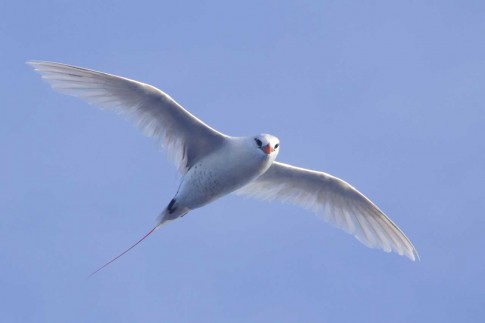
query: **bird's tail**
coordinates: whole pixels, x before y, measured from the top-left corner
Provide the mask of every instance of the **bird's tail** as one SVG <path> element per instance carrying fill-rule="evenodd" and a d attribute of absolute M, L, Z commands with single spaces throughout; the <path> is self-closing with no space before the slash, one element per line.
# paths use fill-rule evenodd
<path fill-rule="evenodd" d="M 167 207 L 164 211 L 159 214 L 156 221 L 157 221 L 158 225 L 162 225 L 167 222 L 174 219 L 170 219 L 170 214 L 169 207 Z"/>
<path fill-rule="evenodd" d="M 175 198 L 170 201 L 170 202 L 164 211 L 158 216 L 157 221 L 159 226 L 166 223 L 174 220 L 185 215 L 186 214 L 190 211 L 190 209 L 185 207 L 180 206 L 177 204 L 177 200 Z"/>
<path fill-rule="evenodd" d="M 128 252 L 144 240 L 150 235 L 154 232 L 159 228 L 161 224 L 158 224 L 153 228 L 139 240 L 124 251 L 102 266 L 90 274 L 88 277 L 89 278 L 91 277 L 112 263 L 122 256 Z"/>
<path fill-rule="evenodd" d="M 158 216 L 157 220 L 157 224 L 151 230 L 135 243 L 128 248 L 124 251 L 102 266 L 90 274 L 88 278 L 92 277 L 94 275 L 115 261 L 124 255 L 144 240 L 159 228 L 159 227 L 188 213 L 189 209 L 183 208 L 178 208 L 175 203 L 175 198 L 169 204 L 165 210 Z"/>

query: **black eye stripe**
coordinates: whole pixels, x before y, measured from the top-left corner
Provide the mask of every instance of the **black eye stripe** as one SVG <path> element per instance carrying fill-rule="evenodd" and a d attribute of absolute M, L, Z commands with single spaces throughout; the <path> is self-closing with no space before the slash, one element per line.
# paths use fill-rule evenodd
<path fill-rule="evenodd" d="M 258 146 L 261 147 L 262 145 L 262 141 L 257 138 L 255 138 L 255 140 Z"/>
<path fill-rule="evenodd" d="M 279 143 L 274 146 L 275 149 L 279 147 Z"/>

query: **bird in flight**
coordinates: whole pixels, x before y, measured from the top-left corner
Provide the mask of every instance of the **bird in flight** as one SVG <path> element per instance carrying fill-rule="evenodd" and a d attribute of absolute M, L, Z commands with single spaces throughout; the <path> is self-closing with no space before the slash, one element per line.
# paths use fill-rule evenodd
<path fill-rule="evenodd" d="M 133 121 L 146 135 L 154 137 L 165 147 L 181 175 L 180 184 L 176 193 L 159 216 L 155 227 L 136 243 L 92 274 L 96 273 L 126 253 L 161 226 L 232 192 L 269 200 L 279 200 L 293 203 L 317 213 L 326 221 L 351 234 L 369 248 L 379 248 L 386 252 L 393 251 L 414 261 L 418 256 L 416 249 L 402 231 L 370 200 L 348 183 L 327 173 L 306 169 L 275 161 L 281 145 L 277 137 L 266 133 L 245 137 L 234 137 L 226 135 L 210 127 L 190 113 L 164 92 L 150 85 L 126 78 L 75 66 L 45 61 L 29 61 L 30 65 L 57 91 L 84 99 L 91 104 L 123 114 Z"/>

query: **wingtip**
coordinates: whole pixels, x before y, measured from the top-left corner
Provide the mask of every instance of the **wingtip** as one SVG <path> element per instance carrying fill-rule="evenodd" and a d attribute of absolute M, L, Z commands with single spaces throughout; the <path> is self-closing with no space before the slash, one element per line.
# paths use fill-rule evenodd
<path fill-rule="evenodd" d="M 37 60 L 27 60 L 25 63 L 29 65 L 32 65 L 44 63 L 47 61 Z"/>
<path fill-rule="evenodd" d="M 45 61 L 33 60 L 29 60 L 24 63 L 29 66 L 30 66 L 36 70 L 38 69 L 36 68 L 44 63 L 46 63 Z"/>
<path fill-rule="evenodd" d="M 403 254 L 400 255 L 406 256 L 409 259 L 414 262 L 418 261 L 419 262 L 421 261 L 420 257 L 417 251 L 414 247 L 410 250 L 406 250 Z"/>
<path fill-rule="evenodd" d="M 29 60 L 24 63 L 28 65 L 29 65 L 35 68 L 42 65 L 46 66 L 51 65 L 65 65 L 61 63 L 52 62 L 54 61 L 35 60 Z"/>
<path fill-rule="evenodd" d="M 411 260 L 421 262 L 421 259 L 416 249 L 413 249 L 413 259 Z"/>

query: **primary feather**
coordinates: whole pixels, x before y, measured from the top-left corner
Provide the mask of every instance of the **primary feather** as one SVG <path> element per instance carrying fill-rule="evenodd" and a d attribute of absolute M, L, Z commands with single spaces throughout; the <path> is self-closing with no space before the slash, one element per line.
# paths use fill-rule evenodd
<path fill-rule="evenodd" d="M 167 150 L 169 155 L 175 163 L 179 171 L 183 174 L 203 156 L 218 148 L 226 136 L 211 128 L 186 110 L 169 96 L 160 90 L 150 85 L 118 76 L 69 65 L 51 62 L 37 61 L 28 62 L 53 88 L 61 93 L 81 98 L 94 105 L 118 112 L 132 119 L 139 128 L 146 134 L 157 138 Z"/>
<path fill-rule="evenodd" d="M 238 193 L 269 200 L 276 200 L 287 201 L 313 211 L 321 216 L 324 220 L 353 235 L 366 246 L 373 248 L 379 248 L 387 252 L 394 251 L 400 255 L 404 255 L 414 261 L 418 256 L 417 252 L 413 245 L 400 229 L 373 203 L 361 193 L 349 184 L 342 180 L 325 173 L 292 166 L 275 161 L 265 173 L 238 191 Z"/>

